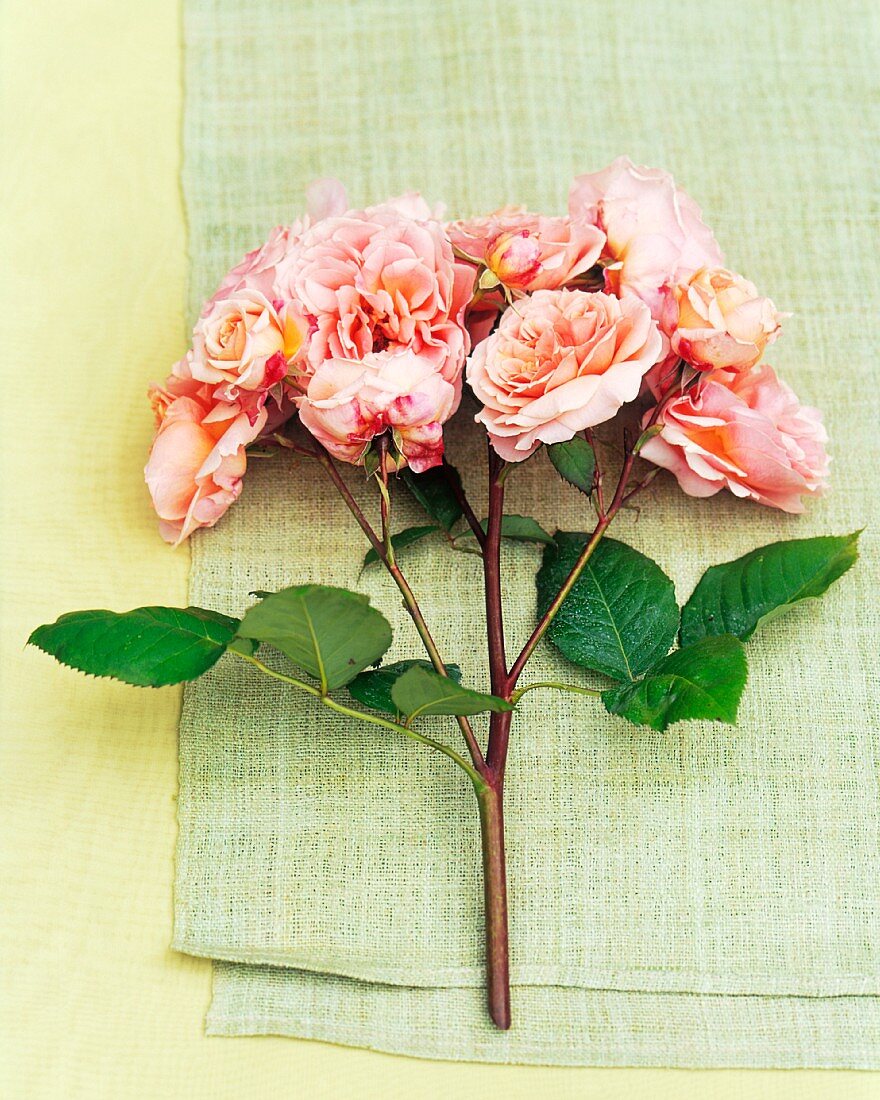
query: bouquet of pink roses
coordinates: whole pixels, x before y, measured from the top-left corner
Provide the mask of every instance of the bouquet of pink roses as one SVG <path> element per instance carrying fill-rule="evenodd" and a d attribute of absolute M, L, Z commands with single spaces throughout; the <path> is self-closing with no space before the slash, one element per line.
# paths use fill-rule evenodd
<path fill-rule="evenodd" d="M 497 1026 L 511 1026 L 502 789 L 517 702 L 532 689 L 595 695 L 612 715 L 659 730 L 685 718 L 734 722 L 747 671 L 744 643 L 766 619 L 826 590 L 855 561 L 857 534 L 778 542 L 707 570 L 682 609 L 670 580 L 653 560 L 605 534 L 618 512 L 665 467 L 691 496 L 730 493 L 794 513 L 827 485 L 826 435 L 817 410 L 804 406 L 761 358 L 786 317 L 745 278 L 730 271 L 697 206 L 666 173 L 619 159 L 606 169 L 573 181 L 567 216 L 551 218 L 511 206 L 476 220 L 447 222 L 414 194 L 362 210 L 350 210 L 341 184 L 326 180 L 311 187 L 308 218 L 273 231 L 266 243 L 232 269 L 202 311 L 189 352 L 150 393 L 158 428 L 145 473 L 164 539 L 176 543 L 217 522 L 241 494 L 250 448 L 283 447 L 316 463 L 331 480 L 401 594 L 426 656 L 382 666 L 391 641 L 391 626 L 363 595 L 336 587 L 308 584 L 263 594 L 239 621 L 209 609 L 148 607 L 121 614 L 100 610 L 71 613 L 33 632 L 30 641 L 71 667 L 147 687 L 194 680 L 228 653 L 341 713 L 442 752 L 468 774 L 477 798 L 483 847 L 488 1003 Z M 444 661 L 401 564 L 407 547 L 437 530 L 468 534 L 483 560 L 490 694 L 465 686 L 461 669 Z M 583 496 L 592 531 L 547 533 L 531 517 L 504 514 L 505 481 L 543 445 L 555 470 Z M 505 647 L 501 539 L 542 542 L 534 631 L 512 661 Z M 459 408 L 465 382 L 479 405 L 474 421 L 485 429 L 488 514 L 482 519 L 468 502 L 467 485 L 480 471 L 454 469 L 444 457 L 444 426 Z M 607 678 L 603 686 L 521 681 L 532 653 L 545 637 L 573 664 Z M 431 523 L 394 531 L 392 517 L 396 492 L 413 494 Z M 376 490 L 374 514 L 355 501 L 339 463 L 361 466 Z M 463 742 L 456 748 L 422 721 L 442 714 L 455 719 Z M 279 651 L 288 663 L 271 667 L 257 655 L 260 645 Z M 470 718 L 489 713 L 488 741 L 481 745 Z"/>

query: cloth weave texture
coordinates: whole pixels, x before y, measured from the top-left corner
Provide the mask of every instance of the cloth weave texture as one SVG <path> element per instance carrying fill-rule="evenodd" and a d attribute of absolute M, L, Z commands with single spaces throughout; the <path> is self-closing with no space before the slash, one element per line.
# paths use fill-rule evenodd
<path fill-rule="evenodd" d="M 181 725 L 180 833 L 175 906 L 175 948 L 218 960 L 208 1031 L 217 1034 L 283 1033 L 442 1058 L 575 1064 L 880 1066 L 880 981 L 877 615 L 871 584 L 878 381 L 869 322 L 880 303 L 868 150 L 877 148 L 876 87 L 870 57 L 877 15 L 865 4 L 786 6 L 658 3 L 429 5 L 359 2 L 325 5 L 186 0 L 185 192 L 190 231 L 192 312 L 241 253 L 299 212 L 303 187 L 314 176 L 339 175 L 359 205 L 414 187 L 463 216 L 516 200 L 551 213 L 562 209 L 571 175 L 602 166 L 620 152 L 670 169 L 702 204 L 731 264 L 795 314 L 769 359 L 804 399 L 825 409 L 835 457 L 833 493 L 798 519 L 723 497 L 695 502 L 663 478 L 611 532 L 659 560 L 685 599 L 704 567 L 773 540 L 865 527 L 863 562 L 824 598 L 768 625 L 749 645 L 751 673 L 737 728 L 687 722 L 662 735 L 627 725 L 583 699 L 530 693 L 516 721 L 507 796 L 515 1026 L 507 1036 L 494 1033 L 484 1017 L 477 817 L 469 784 L 445 759 L 336 716 L 228 660 L 187 690 Z M 193 539 L 192 603 L 241 613 L 252 590 L 320 580 L 366 591 L 396 627 L 389 659 L 422 655 L 392 583 L 375 567 L 360 573 L 363 536 L 317 468 L 281 457 L 251 463 L 242 498 L 216 528 Z M 468 684 L 486 688 L 479 559 L 447 549 L 439 539 L 409 550 L 403 562 L 445 657 L 463 665 Z M 591 526 L 584 499 L 557 480 L 541 455 L 510 477 L 507 508 L 571 530 Z M 507 629 L 511 656 L 534 624 L 535 548 L 505 546 Z M 481 503 L 479 436 L 464 406 L 450 437 L 451 455 Z M 576 680 L 582 675 L 541 645 L 529 678 Z M 398 527 L 421 519 L 401 491 L 394 502 Z M 351 473 L 352 490 L 370 500 L 361 472 Z"/>

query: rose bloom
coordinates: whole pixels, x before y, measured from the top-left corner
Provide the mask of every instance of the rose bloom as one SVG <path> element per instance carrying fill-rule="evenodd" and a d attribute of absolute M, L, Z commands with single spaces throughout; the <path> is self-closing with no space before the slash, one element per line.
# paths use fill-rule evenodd
<path fill-rule="evenodd" d="M 448 382 L 458 384 L 469 341 L 461 319 L 473 291 L 474 270 L 454 260 L 451 246 L 440 224 L 430 218 L 430 210 L 418 196 L 408 195 L 384 205 L 322 220 L 303 236 L 300 254 L 291 273 L 290 296 L 299 301 L 313 328 L 304 371 L 311 375 L 328 359 L 363 360 L 367 355 L 410 350 L 432 363 Z M 424 215 L 419 221 L 410 214 Z"/>
<path fill-rule="evenodd" d="M 723 268 L 707 267 L 699 270 L 689 281 L 674 288 L 668 318 L 664 325 L 671 333 L 671 348 L 673 353 L 700 370 L 731 368 L 742 370 L 752 367 L 760 358 L 766 345 L 777 338 L 784 315 L 778 312 L 770 299 L 759 295 L 756 287 L 743 277 Z"/>
<path fill-rule="evenodd" d="M 825 451 L 827 436 L 817 409 L 801 405 L 793 391 L 778 379 L 770 366 L 763 364 L 747 372 L 721 371 L 705 375 L 696 386 L 667 403 L 658 417 L 663 430 L 640 449 L 642 457 L 673 472 L 685 492 L 696 497 L 710 496 L 727 487 L 733 494 L 792 513 L 804 511 L 802 496 L 819 494 L 825 487 L 830 463 Z"/>
<path fill-rule="evenodd" d="M 604 235 L 593 222 L 584 218 L 546 217 L 531 213 L 519 206 L 507 206 L 485 217 L 450 223 L 446 229 L 454 246 L 487 267 L 500 283 L 517 290 L 529 292 L 541 289 L 557 289 L 584 273 L 598 261 L 604 242 Z"/>
<path fill-rule="evenodd" d="M 247 462 L 244 448 L 264 431 L 269 414 L 264 405 L 249 416 L 238 404 L 216 401 L 210 385 L 172 376 L 163 387 L 154 384 L 149 391 L 157 422 L 157 432 L 145 470 L 145 477 L 160 523 L 160 534 L 167 541 L 177 545 L 198 528 L 213 526 L 240 494 Z"/>
<path fill-rule="evenodd" d="M 304 348 L 308 333 L 307 324 L 295 303 L 270 302 L 258 291 L 244 289 L 215 302 L 209 313 L 201 318 L 195 328 L 192 355 L 187 358 L 188 371 L 194 379 L 219 385 L 218 397 L 231 402 L 239 398 L 240 391 L 266 390 L 286 376 L 290 367 Z"/>
<path fill-rule="evenodd" d="M 445 379 L 430 360 L 409 350 L 394 353 L 368 354 L 361 360 L 330 359 L 323 362 L 310 380 L 306 394 L 298 400 L 300 420 L 316 439 L 336 457 L 348 463 L 361 464 L 374 437 L 390 429 L 395 446 L 413 471 L 419 473 L 441 463 L 443 454 L 442 425 L 456 409 L 460 395 L 458 387 Z"/>
<path fill-rule="evenodd" d="M 569 207 L 572 217 L 589 220 L 606 234 L 606 290 L 619 294 L 635 294 L 649 305 L 655 318 L 659 320 L 668 288 L 689 278 L 702 267 L 719 265 L 724 261 L 713 234 L 702 220 L 699 207 L 685 192 L 677 188 L 672 177 L 661 170 L 637 166 L 627 157 L 620 157 L 601 172 L 577 176 L 570 190 Z"/>
<path fill-rule="evenodd" d="M 647 307 L 635 298 L 618 299 L 603 293 L 566 290 L 537 292 L 506 311 L 493 335 L 477 346 L 467 366 L 467 380 L 484 407 L 476 419 L 486 426 L 496 453 L 510 462 L 528 458 L 541 443 L 555 443 L 571 439 L 577 432 L 608 420 L 638 395 L 643 376 L 656 361 L 663 341 Z"/>

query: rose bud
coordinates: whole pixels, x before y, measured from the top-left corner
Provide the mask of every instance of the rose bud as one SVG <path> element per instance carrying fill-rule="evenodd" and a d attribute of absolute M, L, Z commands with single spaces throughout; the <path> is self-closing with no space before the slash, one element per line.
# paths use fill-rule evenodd
<path fill-rule="evenodd" d="M 485 264 L 481 285 L 484 290 L 502 283 L 510 288 L 530 293 L 538 290 L 557 289 L 579 278 L 598 261 L 605 240 L 604 235 L 595 225 L 583 218 L 551 217 L 531 213 L 520 207 L 506 207 L 487 216 L 448 224 L 446 228 L 453 245 L 463 257 L 471 257 L 474 264 Z"/>
<path fill-rule="evenodd" d="M 731 368 L 744 371 L 756 364 L 767 345 L 776 339 L 780 330 L 780 322 L 787 314 L 780 313 L 769 298 L 760 296 L 755 286 L 740 275 L 719 267 L 703 267 L 687 283 L 673 288 L 674 302 L 671 306 L 671 350 L 699 370 Z"/>
<path fill-rule="evenodd" d="M 497 281 L 513 288 L 525 288 L 540 271 L 541 248 L 537 240 L 531 236 L 528 230 L 500 233 L 490 243 L 485 254 L 485 264 Z"/>

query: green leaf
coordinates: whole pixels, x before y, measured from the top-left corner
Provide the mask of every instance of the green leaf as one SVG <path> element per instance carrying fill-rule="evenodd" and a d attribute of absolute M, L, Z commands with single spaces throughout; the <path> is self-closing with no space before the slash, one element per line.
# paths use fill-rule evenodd
<path fill-rule="evenodd" d="M 391 540 L 395 553 L 423 539 L 430 534 L 441 529 L 435 525 L 416 526 L 405 529 L 393 535 Z M 371 548 L 364 557 L 363 567 L 379 562 L 380 558 L 375 549 Z"/>
<path fill-rule="evenodd" d="M 133 685 L 159 687 L 198 678 L 219 659 L 235 636 L 238 620 L 213 611 L 191 607 L 186 609 L 152 606 L 121 613 L 104 610 L 86 610 L 63 615 L 54 623 L 41 626 L 32 633 L 28 642 L 53 656 L 61 663 L 94 676 L 111 677 Z"/>
<path fill-rule="evenodd" d="M 502 538 L 540 543 L 549 545 L 554 542 L 553 537 L 536 522 L 533 518 L 514 514 L 506 514 L 502 517 L 501 530 Z M 481 523 L 483 530 L 487 531 L 488 521 L 484 519 Z"/>
<path fill-rule="evenodd" d="M 450 481 L 461 487 L 461 480 L 457 470 L 448 463 L 416 475 L 408 468 L 401 472 L 401 479 L 415 498 L 431 518 L 437 521 L 448 533 L 461 517 L 463 513 Z"/>
<path fill-rule="evenodd" d="M 381 658 L 391 643 L 391 628 L 382 614 L 370 606 L 367 596 L 337 587 L 317 585 L 305 585 L 287 588 L 266 597 L 245 614 L 238 631 L 240 636 L 272 645 L 283 653 L 296 665 L 321 682 L 323 692 L 331 691 L 347 683 L 364 669 Z"/>
<path fill-rule="evenodd" d="M 761 624 L 787 611 L 800 600 L 820 597 L 857 559 L 857 542 L 860 532 L 845 535 L 776 542 L 755 550 L 733 561 L 711 567 L 705 572 L 682 611 L 681 644 L 687 647 L 702 637 L 730 633 L 746 641 Z"/>
<path fill-rule="evenodd" d="M 473 715 L 487 711 L 500 712 L 514 709 L 514 704 L 493 695 L 485 694 L 463 687 L 452 680 L 423 667 L 412 667 L 393 684 L 391 691 L 392 700 L 398 711 L 412 718 L 422 715 Z"/>
<path fill-rule="evenodd" d="M 744 647 L 732 634 L 702 639 L 694 645 L 673 652 L 659 662 L 639 682 L 619 685 L 602 692 L 602 699 L 609 712 L 623 717 L 637 725 L 645 725 L 662 732 L 675 722 L 687 719 L 706 719 L 733 724 L 747 676 L 747 666 Z"/>
<path fill-rule="evenodd" d="M 571 440 L 547 446 L 547 452 L 551 462 L 563 479 L 587 495 L 592 492 L 595 467 L 595 456 L 592 446 L 584 439 L 576 435 Z"/>
<path fill-rule="evenodd" d="M 502 517 L 501 534 L 503 538 L 551 545 L 554 541 L 553 537 L 536 522 L 533 518 L 514 514 L 507 514 Z M 458 544 L 474 538 L 472 532 L 466 531 L 457 537 L 456 542 Z M 485 518 L 480 524 L 484 532 L 487 532 L 488 522 Z"/>
<path fill-rule="evenodd" d="M 430 662 L 423 660 L 405 660 L 392 663 L 378 669 L 362 672 L 348 684 L 348 690 L 354 699 L 373 709 L 394 714 L 399 712 L 392 698 L 392 686 L 410 668 L 417 667 L 433 671 L 433 667 Z M 462 674 L 461 670 L 455 663 L 446 667 L 450 678 L 460 684 Z"/>
<path fill-rule="evenodd" d="M 599 542 L 583 571 L 549 627 L 547 637 L 571 662 L 621 680 L 633 680 L 668 652 L 675 638 L 679 623 L 679 613 L 672 582 L 655 562 L 623 543 L 606 538 Z M 536 577 L 539 615 L 546 611 L 574 566 L 589 536 L 581 532 L 557 532 L 554 545 L 544 551 L 543 563 Z"/>

